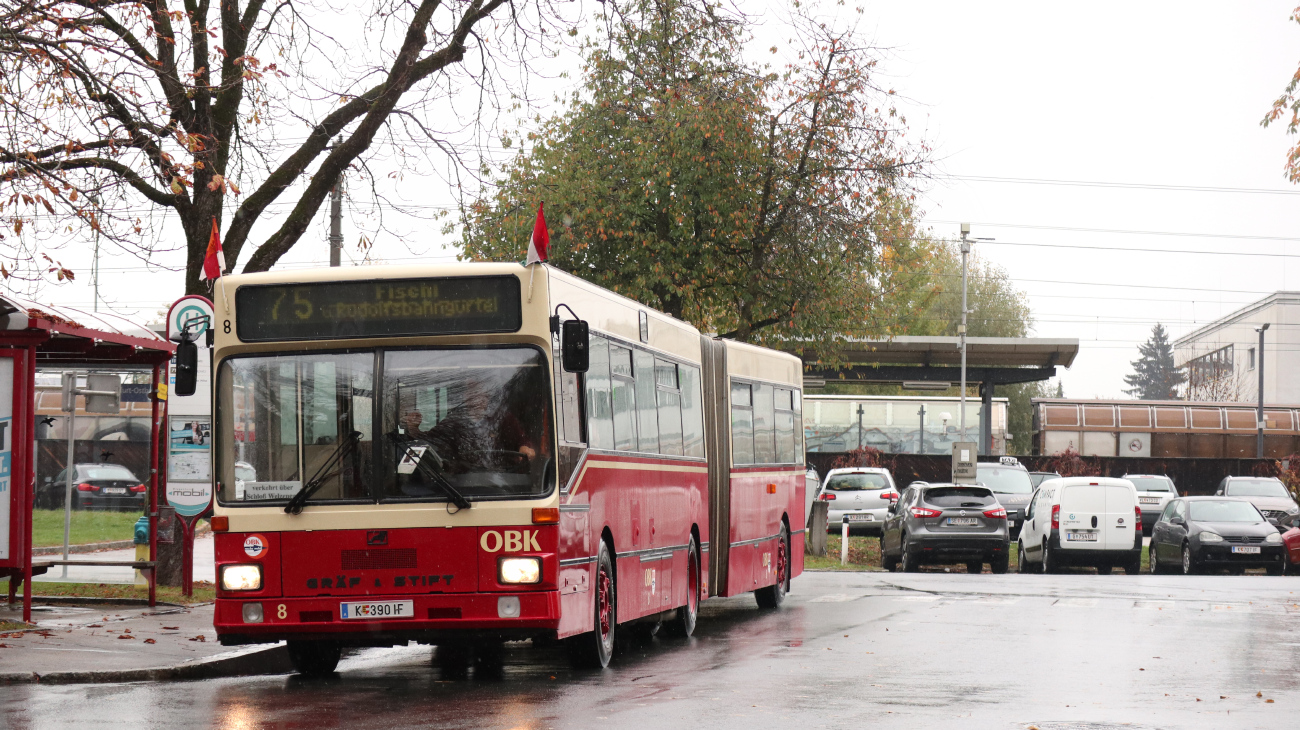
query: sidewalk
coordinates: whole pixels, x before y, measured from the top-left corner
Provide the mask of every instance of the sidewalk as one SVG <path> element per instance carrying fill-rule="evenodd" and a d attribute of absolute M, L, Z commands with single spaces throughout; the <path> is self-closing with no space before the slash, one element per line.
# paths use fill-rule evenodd
<path fill-rule="evenodd" d="M 68 566 L 66 581 L 80 583 L 133 583 L 135 579 L 133 569 L 126 567 L 92 566 Z M 215 583 L 214 541 L 210 532 L 197 537 L 194 546 L 194 580 Z M 131 548 L 79 554 L 74 559 L 116 561 L 129 561 L 135 559 L 135 549 Z M 63 581 L 63 566 L 54 566 L 48 573 L 34 578 L 37 583 L 44 581 Z M 40 561 L 42 557 L 36 557 L 35 561 Z"/>
<path fill-rule="evenodd" d="M 34 605 L 33 618 L 39 628 L 34 631 L 0 632 L 0 685 L 11 683 L 83 683 L 174 680 L 226 676 L 287 673 L 292 671 L 284 645 L 259 645 L 244 647 L 224 647 L 217 643 L 212 624 L 212 604 L 184 608 L 160 605 L 156 608 L 94 605 Z M 21 621 L 21 607 L 13 611 L 0 602 L 0 621 Z"/>

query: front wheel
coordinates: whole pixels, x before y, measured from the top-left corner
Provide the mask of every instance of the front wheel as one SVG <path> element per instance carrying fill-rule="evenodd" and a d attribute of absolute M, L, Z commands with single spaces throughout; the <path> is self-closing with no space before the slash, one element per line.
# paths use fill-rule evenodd
<path fill-rule="evenodd" d="M 333 674 L 341 657 L 341 646 L 337 642 L 319 641 L 289 641 L 286 646 L 292 665 L 296 672 L 306 677 L 318 678 Z"/>
<path fill-rule="evenodd" d="M 603 668 L 608 666 L 614 652 L 617 619 L 616 614 L 616 590 L 613 567 L 607 544 L 601 539 L 596 566 L 593 631 L 573 637 L 570 641 L 571 656 L 576 665 L 594 668 Z"/>
<path fill-rule="evenodd" d="M 683 638 L 691 636 L 696 625 L 700 596 L 700 575 L 698 551 L 695 539 L 692 535 L 688 544 L 687 557 L 688 562 L 687 571 L 687 603 L 677 609 L 677 616 L 663 626 L 663 631 L 667 634 Z"/>
<path fill-rule="evenodd" d="M 1182 553 L 1182 573 L 1185 575 L 1190 575 L 1196 573 L 1196 568 L 1189 545 L 1185 544 L 1184 543 Z"/>
<path fill-rule="evenodd" d="M 755 598 L 760 608 L 773 609 L 778 608 L 782 603 L 789 588 L 789 537 L 788 530 L 783 523 L 780 535 L 778 547 L 775 557 L 776 584 L 755 590 Z"/>
<path fill-rule="evenodd" d="M 882 568 L 888 572 L 893 572 L 896 570 L 898 563 L 898 558 L 893 557 L 888 554 L 885 549 L 885 542 L 883 533 L 880 539 L 880 550 L 882 558 Z"/>
<path fill-rule="evenodd" d="M 1033 572 L 1027 560 L 1026 553 L 1023 542 L 1018 542 L 1018 562 L 1017 564 L 1018 572 L 1023 574 Z"/>

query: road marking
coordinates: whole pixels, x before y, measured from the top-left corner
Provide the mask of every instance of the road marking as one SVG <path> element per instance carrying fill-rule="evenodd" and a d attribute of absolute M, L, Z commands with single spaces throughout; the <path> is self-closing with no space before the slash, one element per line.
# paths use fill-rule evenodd
<path fill-rule="evenodd" d="M 1154 600 L 1139 600 L 1134 602 L 1133 608 L 1137 609 L 1158 610 L 1171 610 L 1177 607 L 1176 601 Z"/>
<path fill-rule="evenodd" d="M 834 603 L 851 601 L 859 597 L 842 594 L 826 594 L 809 600 L 808 603 Z"/>
<path fill-rule="evenodd" d="M 912 602 L 931 602 L 939 600 L 940 596 L 930 595 L 910 595 L 908 596 L 898 596 L 894 597 L 896 600 Z"/>
<path fill-rule="evenodd" d="M 1052 604 L 1055 606 L 1081 608 L 1090 608 L 1097 606 L 1097 599 L 1093 598 L 1060 598 Z"/>

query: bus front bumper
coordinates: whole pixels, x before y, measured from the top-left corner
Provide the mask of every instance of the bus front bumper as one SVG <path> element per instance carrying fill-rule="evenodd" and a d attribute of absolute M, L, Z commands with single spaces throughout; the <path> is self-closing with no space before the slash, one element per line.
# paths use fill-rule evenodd
<path fill-rule="evenodd" d="M 555 633 L 560 621 L 560 591 L 535 591 L 515 593 L 482 593 L 249 599 L 219 598 L 215 604 L 214 625 L 219 641 L 224 645 L 272 643 L 284 640 L 331 640 L 347 645 L 378 646 L 401 644 L 410 641 L 433 643 L 451 638 L 495 638 L 503 640 L 517 640 Z M 409 617 L 377 619 L 342 619 L 343 604 L 413 602 L 413 615 Z"/>

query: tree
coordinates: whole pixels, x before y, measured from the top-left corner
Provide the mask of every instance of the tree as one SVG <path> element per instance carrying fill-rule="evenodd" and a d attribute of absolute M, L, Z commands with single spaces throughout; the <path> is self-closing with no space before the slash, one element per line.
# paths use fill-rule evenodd
<path fill-rule="evenodd" d="M 1289 115 L 1286 124 L 1286 134 L 1293 135 L 1300 131 L 1300 69 L 1296 70 L 1282 93 L 1273 103 L 1269 111 L 1261 121 L 1261 126 L 1267 127 Z M 1288 179 L 1293 183 L 1300 183 L 1300 142 L 1290 148 L 1287 155 L 1284 168 Z M 1300 24 L 1300 6 L 1291 13 L 1290 20 Z"/>
<path fill-rule="evenodd" d="M 253 243 L 244 271 L 268 270 L 299 240 L 330 190 L 345 172 L 370 176 L 375 148 L 384 147 L 400 160 L 445 142 L 452 125 L 428 120 L 428 106 L 461 85 L 491 86 L 491 65 L 508 49 L 522 50 L 546 29 L 547 15 L 536 6 L 502 8 L 506 0 L 467 0 L 463 2 L 380 0 L 348 6 L 256 0 L 51 0 L 40 2 L 17 1 L 0 8 L 0 232 L 8 254 L 19 260 L 43 244 L 92 230 L 129 252 L 146 257 L 157 248 L 162 210 L 178 216 L 187 248 L 187 292 L 207 292 L 199 277 L 211 226 L 232 212 L 222 238 L 229 267 Z M 275 212 L 274 230 L 255 232 Z"/>
<path fill-rule="evenodd" d="M 712 5 L 684 0 L 629 0 L 610 4 L 609 30 L 585 43 L 582 90 L 572 93 L 565 113 L 548 120 L 526 138 L 533 144 L 502 168 L 499 189 L 467 206 L 462 218 L 465 258 L 494 260 L 523 258 L 532 212 L 543 199 L 550 219 L 558 223 L 551 242 L 551 263 L 712 332 L 743 341 L 771 343 L 792 338 L 825 344 L 843 336 L 886 332 L 904 312 L 890 292 L 921 284 L 914 270 L 924 265 L 925 246 L 917 244 L 910 181 L 924 170 L 925 150 L 904 140 L 904 121 L 890 104 L 893 92 L 877 85 L 873 73 L 879 59 L 853 35 L 799 20 L 800 59 L 777 74 L 742 60 L 743 22 Z"/>
<path fill-rule="evenodd" d="M 1179 368 L 1175 367 L 1172 347 L 1168 339 L 1167 332 L 1158 322 L 1153 328 L 1151 337 L 1139 347 L 1139 358 L 1131 363 L 1134 369 L 1134 373 L 1125 377 L 1125 382 L 1131 387 L 1123 392 L 1143 400 L 1166 400 L 1178 398 L 1178 387 L 1186 382 L 1186 376 Z"/>

